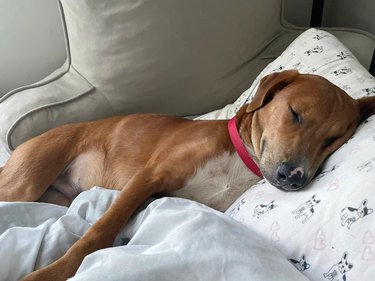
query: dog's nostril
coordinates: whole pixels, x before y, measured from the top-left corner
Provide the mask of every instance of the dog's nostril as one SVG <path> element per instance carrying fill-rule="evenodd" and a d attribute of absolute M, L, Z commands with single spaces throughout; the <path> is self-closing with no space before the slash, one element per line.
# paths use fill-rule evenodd
<path fill-rule="evenodd" d="M 289 175 L 291 170 L 290 169 L 290 165 L 288 163 L 284 162 L 283 162 L 278 166 L 277 171 L 277 180 L 280 182 L 287 182 L 288 180 L 288 175 Z"/>
<path fill-rule="evenodd" d="M 279 171 L 278 170 L 277 177 L 278 180 L 283 182 L 287 180 L 287 176 Z"/>

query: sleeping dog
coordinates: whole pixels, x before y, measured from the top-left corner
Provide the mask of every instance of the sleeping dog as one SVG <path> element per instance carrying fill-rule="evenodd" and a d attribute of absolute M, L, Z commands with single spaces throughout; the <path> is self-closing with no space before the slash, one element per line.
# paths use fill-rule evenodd
<path fill-rule="evenodd" d="M 78 193 L 95 185 L 120 190 L 119 196 L 98 221 L 69 249 L 65 255 L 53 263 L 26 276 L 23 280 L 64 280 L 74 275 L 85 256 L 99 249 L 112 246 L 114 239 L 133 213 L 147 198 L 156 193 L 165 193 L 195 200 L 223 211 L 242 193 L 263 176 L 275 187 L 287 191 L 296 191 L 307 185 L 315 175 L 324 160 L 351 137 L 360 123 L 375 111 L 375 96 L 354 100 L 342 90 L 320 76 L 301 74 L 294 70 L 279 72 L 263 77 L 252 103 L 243 106 L 232 120 L 195 121 L 174 117 L 151 114 L 122 116 L 91 122 L 67 125 L 56 128 L 28 141 L 17 148 L 0 172 L 0 201 L 42 201 L 68 206 Z"/>

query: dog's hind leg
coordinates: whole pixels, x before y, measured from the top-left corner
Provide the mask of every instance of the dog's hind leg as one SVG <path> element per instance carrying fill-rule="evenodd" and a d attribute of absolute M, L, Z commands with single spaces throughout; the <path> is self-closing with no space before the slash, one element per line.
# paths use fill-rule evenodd
<path fill-rule="evenodd" d="M 25 277 L 22 281 L 35 281 L 39 280 L 50 281 L 58 281 L 66 279 L 73 276 L 83 260 L 85 256 L 95 251 L 103 248 L 112 246 L 113 242 L 117 235 L 127 222 L 130 217 L 139 206 L 148 198 L 153 194 L 159 192 L 161 186 L 165 186 L 166 182 L 163 176 L 155 175 L 153 169 L 145 169 L 134 176 L 124 187 L 119 194 L 117 199 L 112 203 L 108 209 L 103 215 L 87 232 L 84 236 L 80 239 L 67 251 L 65 255 L 53 263 L 46 267 L 38 270 Z"/>
<path fill-rule="evenodd" d="M 20 145 L 12 154 L 5 165 L 1 170 L 0 175 L 0 201 L 35 201 L 39 199 L 74 157 L 74 140 L 77 136 L 76 126 L 68 127 L 64 126 L 59 128 L 51 130 Z"/>

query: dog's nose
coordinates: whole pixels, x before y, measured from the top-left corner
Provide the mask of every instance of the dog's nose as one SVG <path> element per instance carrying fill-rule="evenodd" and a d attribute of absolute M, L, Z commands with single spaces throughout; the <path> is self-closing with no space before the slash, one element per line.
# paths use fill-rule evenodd
<path fill-rule="evenodd" d="M 291 163 L 287 162 L 283 162 L 278 166 L 277 171 L 277 179 L 278 181 L 285 189 L 290 190 L 297 190 L 301 188 L 306 182 L 307 178 L 304 172 L 304 168 L 296 166 Z"/>

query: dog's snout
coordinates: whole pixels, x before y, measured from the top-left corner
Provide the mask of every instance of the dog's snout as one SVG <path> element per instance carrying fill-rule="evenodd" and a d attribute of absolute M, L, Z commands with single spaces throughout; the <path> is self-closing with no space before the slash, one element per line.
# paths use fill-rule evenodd
<path fill-rule="evenodd" d="M 304 186 L 306 182 L 307 178 L 305 174 L 304 170 L 302 167 L 298 167 L 288 162 L 283 162 L 278 166 L 277 170 L 277 174 L 276 178 L 279 183 L 284 189 L 289 190 L 297 190 Z"/>

